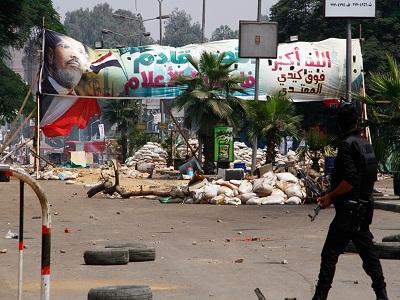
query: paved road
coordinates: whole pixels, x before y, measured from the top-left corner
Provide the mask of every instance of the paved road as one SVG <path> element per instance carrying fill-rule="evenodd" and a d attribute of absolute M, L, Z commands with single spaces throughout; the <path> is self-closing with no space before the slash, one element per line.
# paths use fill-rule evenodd
<path fill-rule="evenodd" d="M 319 256 L 329 223 L 333 216 L 333 209 L 324 210 L 314 223 L 310 223 L 307 215 L 314 206 L 228 206 L 161 204 L 157 201 L 146 199 L 131 199 L 127 200 L 98 198 L 87 199 L 83 186 L 66 185 L 62 182 L 40 182 L 48 192 L 48 197 L 52 205 L 52 255 L 51 300 L 87 299 L 87 292 L 92 287 L 123 284 L 146 284 L 152 287 L 155 299 L 230 299 L 245 300 L 257 298 L 253 291 L 258 286 L 268 299 L 275 300 L 293 297 L 310 300 L 319 268 Z M 0 249 L 8 249 L 7 253 L 0 255 L 0 300 L 15 299 L 17 287 L 17 240 L 2 239 L 9 229 L 18 233 L 18 182 L 0 183 Z M 100 247 L 110 240 L 127 241 L 140 240 L 156 247 L 157 257 L 155 262 L 132 263 L 124 266 L 86 266 L 83 261 L 83 252 L 94 247 Z M 26 245 L 24 271 L 24 299 L 39 299 L 40 271 L 40 232 L 41 220 L 32 217 L 40 216 L 39 203 L 30 191 L 26 193 Z M 369 280 L 362 270 L 359 256 L 347 253 L 340 258 L 330 300 L 357 299 L 374 299 Z M 392 212 L 376 210 L 374 223 L 372 227 L 377 240 L 386 235 L 400 232 L 399 215 Z M 383 265 L 389 288 L 390 299 L 400 299 L 400 261 L 385 260 Z M 261 239 L 257 241 L 247 241 L 253 237 Z M 243 263 L 234 263 L 239 259 L 243 259 Z M 66 227 L 71 233 L 63 233 Z M 282 264 L 282 260 L 287 260 L 287 264 Z"/>

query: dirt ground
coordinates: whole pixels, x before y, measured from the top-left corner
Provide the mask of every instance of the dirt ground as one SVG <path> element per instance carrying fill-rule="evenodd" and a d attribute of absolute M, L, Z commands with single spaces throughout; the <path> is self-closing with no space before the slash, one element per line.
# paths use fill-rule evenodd
<path fill-rule="evenodd" d="M 321 212 L 313 224 L 306 215 L 312 211 L 313 206 L 225 206 L 170 204 L 161 204 L 156 200 L 142 198 L 128 199 L 110 199 L 99 196 L 90 199 L 86 197 L 87 188 L 82 184 L 97 181 L 97 174 L 90 174 L 94 177 L 85 176 L 80 185 L 68 185 L 61 181 L 40 181 L 51 204 L 52 223 L 51 284 L 51 299 L 64 300 L 85 300 L 90 288 L 102 286 L 128 284 L 145 284 L 152 288 L 154 299 L 233 299 L 237 300 L 258 299 L 253 291 L 258 286 L 267 298 L 273 300 L 295 297 L 310 300 L 319 268 L 320 254 L 329 223 L 335 210 L 328 209 Z M 18 182 L 0 183 L 0 249 L 7 249 L 6 253 L 0 254 L 0 300 L 16 299 L 17 291 L 18 249 L 16 240 L 3 238 L 8 230 L 18 232 L 18 212 L 19 206 Z M 25 235 L 23 299 L 40 299 L 40 276 L 41 226 L 39 201 L 27 187 L 25 211 Z M 89 266 L 84 264 L 83 252 L 89 249 L 103 247 L 108 241 L 140 241 L 156 247 L 156 260 L 152 262 L 131 263 L 121 266 Z M 369 279 L 363 271 L 359 257 L 353 254 L 345 254 L 340 258 L 330 300 L 357 299 L 374 299 Z M 383 236 L 400 232 L 397 213 L 376 210 L 372 230 L 377 240 L 381 240 Z M 385 259 L 382 263 L 387 280 L 390 299 L 400 299 L 400 261 Z M 185 181 L 159 180 L 141 180 L 124 178 L 121 184 L 127 187 L 145 185 L 155 189 L 183 183 Z"/>

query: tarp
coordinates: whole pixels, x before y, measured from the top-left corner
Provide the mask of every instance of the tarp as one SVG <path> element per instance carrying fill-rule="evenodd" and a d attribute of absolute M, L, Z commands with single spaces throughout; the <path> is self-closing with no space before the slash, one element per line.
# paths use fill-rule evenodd
<path fill-rule="evenodd" d="M 237 94 L 245 98 L 254 99 L 255 77 L 255 59 L 238 58 L 238 40 L 233 39 L 199 44 L 193 44 L 178 48 L 155 45 L 114 49 L 92 49 L 69 37 L 52 31 L 45 30 L 44 64 L 40 90 L 43 96 L 41 102 L 41 127 L 50 134 L 59 134 L 52 128 L 45 129 L 55 123 L 60 129 L 65 129 L 70 121 L 81 126 L 86 126 L 85 120 L 100 112 L 96 99 L 102 98 L 111 99 L 127 98 L 132 99 L 154 98 L 173 99 L 184 89 L 174 85 L 174 78 L 180 75 L 196 76 L 196 71 L 187 59 L 190 55 L 197 60 L 204 51 L 216 53 L 226 52 L 224 62 L 234 62 L 234 73 L 243 74 L 248 78 L 241 84 L 249 95 Z M 265 99 L 267 95 L 281 90 L 295 101 L 319 101 L 339 98 L 345 94 L 345 84 L 346 40 L 333 38 L 318 42 L 301 42 L 278 44 L 278 59 L 260 59 L 260 84 L 259 99 Z M 353 66 L 352 74 L 353 90 L 357 91 L 361 85 L 362 58 L 359 40 L 352 40 Z M 66 112 L 68 119 L 64 120 Z"/>

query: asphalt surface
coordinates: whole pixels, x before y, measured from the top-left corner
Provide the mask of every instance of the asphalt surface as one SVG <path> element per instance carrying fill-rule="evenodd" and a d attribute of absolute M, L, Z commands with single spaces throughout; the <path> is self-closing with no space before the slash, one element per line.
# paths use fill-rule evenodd
<path fill-rule="evenodd" d="M 259 287 L 267 299 L 275 300 L 288 298 L 311 299 L 319 268 L 320 254 L 328 227 L 334 213 L 332 208 L 321 211 L 315 222 L 311 223 L 307 215 L 313 210 L 313 205 L 295 206 L 229 206 L 161 204 L 156 200 L 144 199 L 108 199 L 100 196 L 90 199 L 86 197 L 86 187 L 75 185 L 67 185 L 63 182 L 41 181 L 52 207 L 51 299 L 63 300 L 86 299 L 89 289 L 94 287 L 127 284 L 143 284 L 151 286 L 154 299 L 235 299 L 240 300 L 257 299 L 253 289 Z M 17 180 L 9 183 L 0 183 L 0 249 L 7 249 L 7 253 L 0 254 L 0 300 L 15 299 L 17 294 L 18 246 L 17 240 L 3 238 L 9 230 L 18 233 L 19 197 Z M 24 283 L 23 299 L 39 299 L 40 286 L 41 220 L 37 218 L 41 214 L 38 200 L 28 188 L 26 194 L 25 219 Z M 135 263 L 121 266 L 86 266 L 82 256 L 85 250 L 103 246 L 110 241 L 140 241 L 156 247 L 156 261 Z M 374 299 L 368 276 L 363 271 L 360 258 L 354 254 L 345 254 L 340 257 L 329 300 L 360 299 Z M 399 214 L 376 209 L 372 230 L 377 241 L 390 234 L 400 233 Z M 383 260 L 382 264 L 387 282 L 390 299 L 400 299 L 400 260 Z"/>

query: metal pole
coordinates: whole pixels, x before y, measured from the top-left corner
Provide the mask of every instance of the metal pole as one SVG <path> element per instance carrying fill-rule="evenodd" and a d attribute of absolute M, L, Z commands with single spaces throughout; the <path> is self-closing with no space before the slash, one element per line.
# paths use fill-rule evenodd
<path fill-rule="evenodd" d="M 36 170 L 35 168 L 36 175 L 36 179 L 39 179 L 40 177 L 39 170 L 40 172 L 40 158 L 39 160 L 40 154 L 40 98 L 42 98 L 38 95 L 36 98 L 37 105 L 36 128 L 35 134 L 36 140 L 36 147 L 35 151 L 37 155 L 37 157 L 35 157 L 35 164 Z"/>
<path fill-rule="evenodd" d="M 203 0 L 202 18 L 202 32 L 201 43 L 204 43 L 204 39 L 205 23 L 205 13 L 206 3 L 205 5 L 206 0 Z"/>
<path fill-rule="evenodd" d="M 159 4 L 159 28 L 160 38 L 159 36 L 160 41 L 159 44 L 162 45 L 162 6 L 162 1 L 164 0 L 158 0 Z M 161 98 L 160 100 L 160 106 L 161 122 L 163 127 L 165 122 L 164 109 L 164 104 Z M 163 140 L 163 130 L 164 129 L 160 128 L 160 135 L 161 143 Z"/>
<path fill-rule="evenodd" d="M 18 243 L 19 251 L 19 258 L 18 289 L 18 300 L 22 300 L 22 296 L 23 274 L 23 258 L 24 242 L 23 238 L 24 224 L 24 181 L 20 180 L 20 203 L 19 234 L 19 245 Z"/>
<path fill-rule="evenodd" d="M 347 28 L 346 49 L 346 95 L 347 101 L 352 101 L 351 97 L 352 71 L 352 41 L 351 24 L 351 20 L 347 18 Z"/>
<path fill-rule="evenodd" d="M 10 166 L 4 165 L 0 165 L 0 170 L 10 173 L 10 176 L 13 176 L 29 185 L 35 193 L 38 198 L 40 202 L 42 215 L 42 239 L 41 262 L 41 295 L 40 300 L 50 300 L 50 267 L 51 237 L 50 233 L 51 231 L 50 226 L 51 220 L 49 207 L 49 203 L 46 196 L 44 191 L 30 175 L 21 169 L 17 169 Z"/>
<path fill-rule="evenodd" d="M 157 0 L 159 3 L 159 31 L 160 35 L 159 39 L 159 44 L 162 45 L 162 17 L 161 19 L 162 13 L 162 1 L 164 0 Z"/>
<path fill-rule="evenodd" d="M 257 137 L 254 137 L 252 143 L 252 164 L 251 171 L 253 175 L 254 173 L 256 168 L 257 160 L 257 145 L 258 141 Z M 255 74 L 255 80 L 256 78 L 255 87 L 255 101 L 258 101 L 259 95 L 259 73 L 260 59 L 256 57 Z M 261 21 L 261 0 L 258 0 L 257 23 Z"/>

